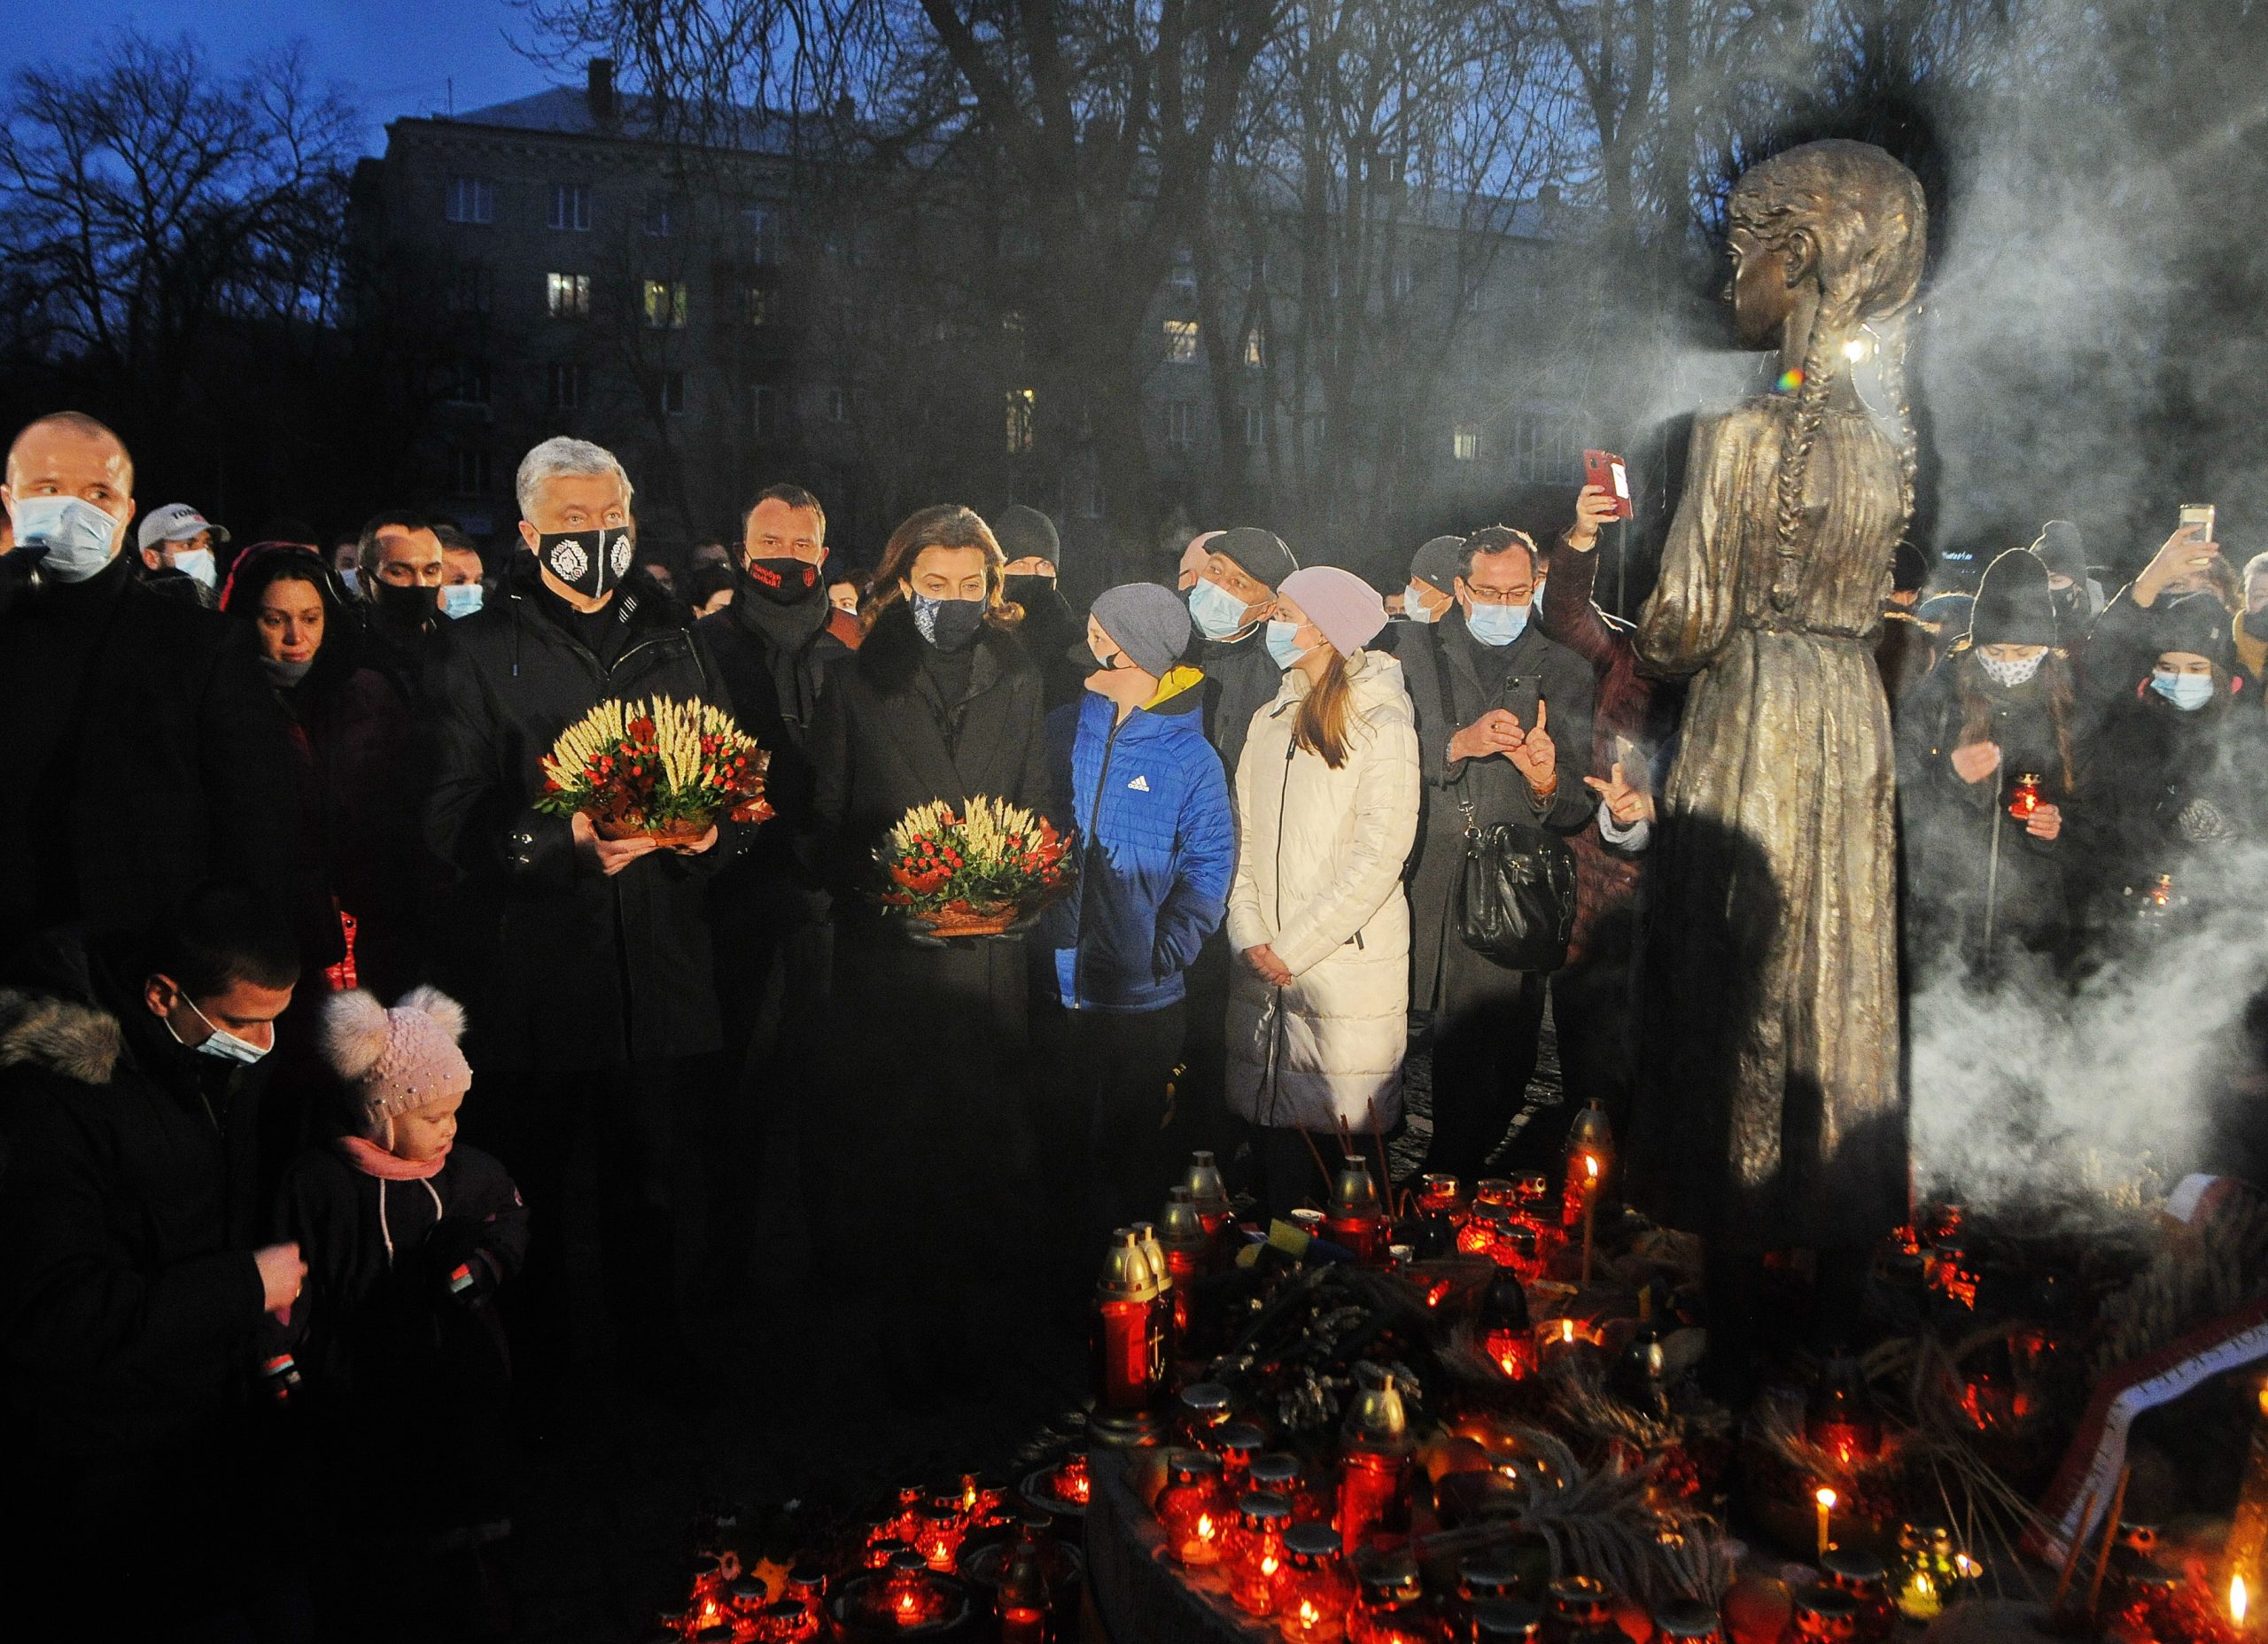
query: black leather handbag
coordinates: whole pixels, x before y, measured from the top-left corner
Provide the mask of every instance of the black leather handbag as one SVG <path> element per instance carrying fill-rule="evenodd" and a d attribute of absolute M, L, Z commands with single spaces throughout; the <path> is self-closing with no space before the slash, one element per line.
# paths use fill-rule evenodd
<path fill-rule="evenodd" d="M 1471 804 L 1459 800 L 1466 818 L 1462 869 L 1454 912 L 1458 934 L 1466 946 L 1507 969 L 1542 973 L 1553 972 L 1565 964 L 1576 908 L 1575 870 L 1572 852 L 1563 840 L 1541 827 L 1515 822 L 1478 826 Z"/>

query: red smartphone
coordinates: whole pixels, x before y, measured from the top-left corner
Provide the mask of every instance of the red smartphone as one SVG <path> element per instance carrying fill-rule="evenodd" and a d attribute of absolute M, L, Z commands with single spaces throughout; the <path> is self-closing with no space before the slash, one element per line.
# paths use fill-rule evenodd
<path fill-rule="evenodd" d="M 1615 500 L 1615 512 L 1611 517 L 1627 520 L 1635 516 L 1626 463 L 1620 457 L 1602 450 L 1590 449 L 1584 452 L 1585 474 L 1584 485 L 1605 489 Z"/>

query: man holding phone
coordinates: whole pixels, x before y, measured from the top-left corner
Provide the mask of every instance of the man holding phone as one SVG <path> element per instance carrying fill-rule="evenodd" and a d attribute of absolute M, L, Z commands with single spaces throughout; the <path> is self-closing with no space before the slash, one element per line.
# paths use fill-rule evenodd
<path fill-rule="evenodd" d="M 1400 654 L 1417 720 L 1424 785 L 1420 826 L 1410 872 L 1414 1012 L 1429 1015 L 1433 1049 L 1433 1134 L 1427 1169 L 1476 1178 L 1519 1113 L 1535 1062 L 1547 981 L 1545 974 L 1506 970 L 1462 941 L 1455 911 L 1467 825 L 1521 824 L 1573 835 L 1588 825 L 1596 801 L 1585 780 L 1592 770 L 1592 670 L 1581 657 L 1547 638 L 1532 621 L 1541 568 L 1535 545 L 1525 533 L 1498 525 L 1468 538 L 1459 553 L 1451 607 L 1433 626 L 1404 629 Z M 1534 1166 L 1556 1151 L 1564 1127 L 1529 1122 L 1511 1144 L 1514 1158 Z"/>

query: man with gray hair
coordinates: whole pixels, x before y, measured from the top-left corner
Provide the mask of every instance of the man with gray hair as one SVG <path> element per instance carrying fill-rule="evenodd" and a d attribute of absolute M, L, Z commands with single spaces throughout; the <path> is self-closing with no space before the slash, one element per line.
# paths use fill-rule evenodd
<path fill-rule="evenodd" d="M 606 700 L 699 699 L 726 709 L 714 665 L 684 609 L 635 564 L 632 484 L 617 459 L 602 446 L 563 436 L 534 446 L 517 470 L 521 542 L 484 608 L 447 626 L 438 668 L 433 783 L 424 818 L 429 846 L 460 875 L 461 901 L 485 917 L 445 981 L 468 1003 L 482 1104 L 532 1208 L 534 1241 L 522 1286 L 532 1334 L 529 1369 L 555 1388 L 568 1342 L 561 1221 L 568 1165 L 586 1129 L 602 1133 L 610 1162 L 599 1208 L 608 1295 L 626 1361 L 673 1378 L 692 1369 L 678 1303 L 692 1268 L 700 1193 L 699 1113 L 721 1035 L 703 906 L 710 876 L 731 852 L 717 829 L 687 845 L 599 838 L 588 815 L 563 818 L 534 809 L 545 782 L 538 764 L 563 730 Z"/>

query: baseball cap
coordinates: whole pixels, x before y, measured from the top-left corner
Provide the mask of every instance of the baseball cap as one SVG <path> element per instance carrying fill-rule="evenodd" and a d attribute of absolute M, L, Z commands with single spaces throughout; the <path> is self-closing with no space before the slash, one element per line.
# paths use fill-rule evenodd
<path fill-rule="evenodd" d="M 180 541 L 209 531 L 218 543 L 229 541 L 229 531 L 206 520 L 196 508 L 185 503 L 168 504 L 145 514 L 138 531 L 137 547 L 147 550 L 164 541 Z"/>

